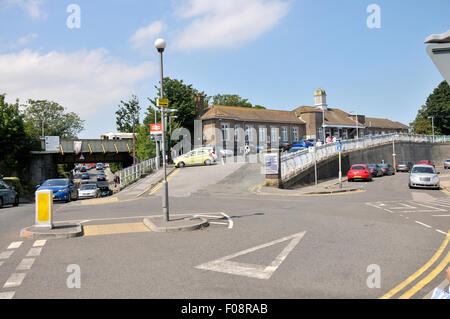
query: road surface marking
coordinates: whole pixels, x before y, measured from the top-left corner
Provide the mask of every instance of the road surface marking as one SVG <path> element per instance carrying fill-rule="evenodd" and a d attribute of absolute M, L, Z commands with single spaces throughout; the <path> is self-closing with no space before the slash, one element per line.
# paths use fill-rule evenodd
<path fill-rule="evenodd" d="M 13 273 L 9 278 L 5 284 L 4 284 L 3 288 L 6 288 L 17 287 L 21 285 L 26 275 L 26 273 Z"/>
<path fill-rule="evenodd" d="M 7 249 L 16 249 L 20 247 L 23 242 L 24 241 L 16 241 L 18 242 L 13 242 L 9 245 Z"/>
<path fill-rule="evenodd" d="M 5 261 L 0 261 L 0 267 L 4 262 Z"/>
<path fill-rule="evenodd" d="M 432 227 L 428 225 L 415 220 L 415 222 L 419 224 L 428 228 L 432 228 Z"/>
<path fill-rule="evenodd" d="M 222 215 L 226 217 L 229 223 L 228 229 L 232 229 L 234 224 L 233 220 L 226 214 L 225 213 L 221 213 Z"/>
<path fill-rule="evenodd" d="M 26 256 L 28 257 L 32 257 L 39 256 L 42 250 L 42 248 L 31 248 Z"/>
<path fill-rule="evenodd" d="M 46 244 L 46 240 L 36 240 L 33 245 L 33 247 L 41 247 L 45 245 Z"/>
<path fill-rule="evenodd" d="M 431 215 L 434 217 L 450 217 L 450 215 Z"/>
<path fill-rule="evenodd" d="M 228 225 L 228 221 L 227 223 L 219 222 L 208 221 L 209 224 L 213 224 L 224 225 Z"/>
<path fill-rule="evenodd" d="M 195 268 L 200 269 L 221 272 L 236 275 L 251 277 L 259 279 L 269 279 L 276 270 L 305 235 L 306 231 L 289 236 L 261 245 L 232 254 L 197 266 Z M 282 251 L 269 266 L 251 264 L 229 261 L 230 259 L 247 254 L 251 253 L 257 250 L 265 248 L 289 240 L 290 240 L 289 244 Z"/>
<path fill-rule="evenodd" d="M 408 299 L 412 297 L 414 295 L 432 280 L 444 270 L 444 269 L 450 261 L 450 251 L 449 251 L 446 256 L 437 267 L 424 278 L 415 285 L 409 290 L 405 293 L 398 298 L 400 299 Z"/>
<path fill-rule="evenodd" d="M 0 253 L 0 259 L 8 259 L 14 252 L 14 250 L 9 250 L 11 251 L 7 251 Z"/>
<path fill-rule="evenodd" d="M 436 231 L 441 233 L 445 235 L 448 235 L 446 233 L 438 229 L 436 229 Z"/>
<path fill-rule="evenodd" d="M 428 262 L 412 275 L 409 277 L 403 282 L 398 285 L 390 291 L 381 297 L 379 298 L 382 299 L 389 299 L 403 289 L 408 285 L 415 280 L 421 275 L 429 268 L 433 265 L 435 261 L 439 258 L 445 249 L 450 239 L 450 230 L 447 234 L 446 238 L 441 245 L 441 246 L 438 250 Z"/>
<path fill-rule="evenodd" d="M 84 236 L 95 236 L 102 235 L 119 234 L 130 233 L 147 232 L 151 231 L 141 222 L 139 223 L 123 223 L 117 224 L 95 225 L 87 225 L 83 227 L 84 231 Z"/>
<path fill-rule="evenodd" d="M 149 195 L 151 195 L 153 194 L 161 188 L 163 184 L 163 182 L 159 182 L 156 186 L 153 187 L 149 193 Z M 178 173 L 180 169 L 178 168 L 169 173 L 169 177 L 166 177 L 167 182 L 168 182 Z"/>
<path fill-rule="evenodd" d="M 3 292 L 1 293 L 0 294 L 0 299 L 4 299 L 2 300 L 8 299 L 12 299 L 15 293 L 16 292 Z"/>
<path fill-rule="evenodd" d="M 31 269 L 32 266 L 35 260 L 35 258 L 24 258 L 21 262 L 17 267 L 16 270 L 27 270 Z"/>
<path fill-rule="evenodd" d="M 113 197 L 111 198 L 94 199 L 83 201 L 81 201 L 81 205 L 89 205 L 102 204 L 113 203 L 118 202 L 118 198 L 117 197 Z"/>

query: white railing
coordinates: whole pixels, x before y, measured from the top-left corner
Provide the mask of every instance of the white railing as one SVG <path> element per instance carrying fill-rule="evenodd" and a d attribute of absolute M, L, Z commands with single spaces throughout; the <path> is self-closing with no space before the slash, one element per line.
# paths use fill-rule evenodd
<path fill-rule="evenodd" d="M 337 146 L 337 142 L 335 143 L 329 143 L 315 148 L 311 148 L 289 154 L 285 152 L 281 154 L 281 180 L 286 181 L 295 176 L 315 162 L 315 156 L 317 162 L 338 154 Z M 426 135 L 396 134 L 387 135 L 359 138 L 361 139 L 345 140 L 341 141 L 343 152 L 352 150 L 369 148 L 374 146 L 396 142 L 420 142 L 433 143 L 433 137 Z M 434 143 L 441 143 L 450 142 L 450 136 L 434 136 Z"/>
<path fill-rule="evenodd" d="M 119 173 L 120 183 L 120 189 L 122 189 L 133 183 L 139 179 L 140 179 L 143 174 L 147 174 L 152 172 L 158 169 L 156 163 L 156 158 L 152 158 L 145 161 L 138 163 L 134 166 L 131 166 L 121 170 Z"/>

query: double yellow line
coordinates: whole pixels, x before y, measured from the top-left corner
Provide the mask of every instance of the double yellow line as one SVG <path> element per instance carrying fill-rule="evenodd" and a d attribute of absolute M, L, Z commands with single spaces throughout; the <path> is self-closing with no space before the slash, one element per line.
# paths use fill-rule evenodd
<path fill-rule="evenodd" d="M 446 250 L 448 244 L 450 240 L 450 230 L 447 234 L 446 238 L 438 250 L 427 263 L 418 270 L 404 281 L 387 293 L 379 299 L 388 299 L 392 297 L 402 290 L 414 281 L 432 266 Z M 435 278 L 435 277 L 441 273 L 450 262 L 450 251 L 448 251 L 446 256 L 436 267 L 433 271 L 432 271 L 425 277 L 407 291 L 401 295 L 400 295 L 399 299 L 408 299 L 415 295 L 419 291 Z"/>
<path fill-rule="evenodd" d="M 155 193 L 157 191 L 162 187 L 162 182 L 159 183 L 153 187 L 149 193 L 149 195 L 151 195 Z M 169 181 L 178 173 L 179 169 L 179 167 L 171 172 L 167 178 L 167 181 Z"/>

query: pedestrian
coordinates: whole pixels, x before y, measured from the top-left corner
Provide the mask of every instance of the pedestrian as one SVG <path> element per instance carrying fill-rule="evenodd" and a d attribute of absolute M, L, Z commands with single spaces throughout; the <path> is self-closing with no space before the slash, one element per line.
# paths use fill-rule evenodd
<path fill-rule="evenodd" d="M 320 139 L 318 139 L 316 143 L 316 147 L 322 146 L 322 143 Z"/>
<path fill-rule="evenodd" d="M 332 142 L 335 143 L 337 142 L 337 140 L 335 136 L 332 137 Z"/>
<path fill-rule="evenodd" d="M 326 143 L 331 143 L 332 140 L 330 136 L 327 136 L 326 141 Z"/>

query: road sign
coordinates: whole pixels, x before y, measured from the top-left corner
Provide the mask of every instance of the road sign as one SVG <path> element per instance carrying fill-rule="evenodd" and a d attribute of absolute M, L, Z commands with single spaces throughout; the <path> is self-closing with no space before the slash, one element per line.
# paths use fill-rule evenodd
<path fill-rule="evenodd" d="M 151 141 L 162 141 L 162 135 L 154 135 L 152 136 L 151 137 Z"/>
<path fill-rule="evenodd" d="M 162 134 L 162 124 L 158 123 L 154 124 L 150 124 L 150 133 L 153 135 Z"/>
<path fill-rule="evenodd" d="M 60 141 L 59 136 L 45 136 L 45 151 L 59 151 L 60 149 Z"/>
<path fill-rule="evenodd" d="M 53 190 L 40 190 L 35 192 L 35 227 L 42 227 L 52 229 L 53 227 Z"/>
<path fill-rule="evenodd" d="M 342 144 L 343 143 L 339 142 L 337 144 L 337 149 L 338 151 L 342 151 Z"/>
<path fill-rule="evenodd" d="M 160 107 L 168 107 L 169 103 L 168 99 L 157 99 L 157 105 Z"/>

